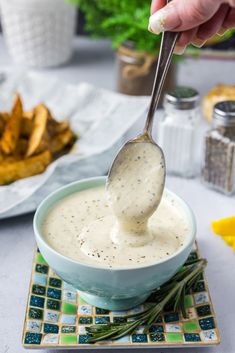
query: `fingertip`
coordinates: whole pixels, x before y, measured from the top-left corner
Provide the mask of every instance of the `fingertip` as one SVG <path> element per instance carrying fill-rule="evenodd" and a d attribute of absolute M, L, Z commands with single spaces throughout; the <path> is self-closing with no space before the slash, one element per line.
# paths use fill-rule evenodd
<path fill-rule="evenodd" d="M 181 46 L 177 44 L 175 47 L 174 52 L 174 54 L 179 55 L 185 54 L 184 53 L 186 49 L 186 46 Z"/>
<path fill-rule="evenodd" d="M 150 13 L 151 15 L 155 13 L 155 12 L 159 10 L 166 5 L 166 1 L 164 0 L 152 0 L 150 9 Z"/>

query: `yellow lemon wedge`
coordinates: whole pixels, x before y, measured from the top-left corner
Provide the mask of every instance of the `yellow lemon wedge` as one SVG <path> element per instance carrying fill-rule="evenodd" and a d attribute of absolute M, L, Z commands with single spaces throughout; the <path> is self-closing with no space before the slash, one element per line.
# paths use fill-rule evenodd
<path fill-rule="evenodd" d="M 233 216 L 231 217 L 225 218 L 213 221 L 211 224 L 212 229 L 214 233 L 220 235 L 226 243 L 232 247 L 235 251 L 235 216 Z"/>

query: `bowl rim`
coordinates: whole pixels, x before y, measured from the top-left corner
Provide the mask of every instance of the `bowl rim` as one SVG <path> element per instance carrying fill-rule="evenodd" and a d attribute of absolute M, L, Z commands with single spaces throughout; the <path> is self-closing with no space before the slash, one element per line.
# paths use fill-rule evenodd
<path fill-rule="evenodd" d="M 188 203 L 179 196 L 165 187 L 164 191 L 173 196 L 182 206 L 186 213 L 189 217 L 189 222 L 191 226 L 191 231 L 183 245 L 174 253 L 166 258 L 162 259 L 150 264 L 139 266 L 129 266 L 115 267 L 109 268 L 108 266 L 97 264 L 92 264 L 78 261 L 60 253 L 57 251 L 46 242 L 43 236 L 42 232 L 39 231 L 39 227 L 38 220 L 39 216 L 44 213 L 43 209 L 50 200 L 56 195 L 61 193 L 65 190 L 73 187 L 73 186 L 85 183 L 90 183 L 92 188 L 97 186 L 92 186 L 92 183 L 96 181 L 101 182 L 105 182 L 107 176 L 96 176 L 98 177 L 84 178 L 76 181 L 65 185 L 57 189 L 51 193 L 45 198 L 39 204 L 34 215 L 33 222 L 33 228 L 37 244 L 38 245 L 37 239 L 39 238 L 40 242 L 42 242 L 44 247 L 45 247 L 56 256 L 61 258 L 76 265 L 93 269 L 97 269 L 109 271 L 118 271 L 135 270 L 139 270 L 153 267 L 160 264 L 166 263 L 175 258 L 179 255 L 191 244 L 195 241 L 196 231 L 197 229 L 195 216 Z M 74 193 L 74 191 L 62 197 L 53 204 L 54 205 L 61 200 L 66 197 Z"/>

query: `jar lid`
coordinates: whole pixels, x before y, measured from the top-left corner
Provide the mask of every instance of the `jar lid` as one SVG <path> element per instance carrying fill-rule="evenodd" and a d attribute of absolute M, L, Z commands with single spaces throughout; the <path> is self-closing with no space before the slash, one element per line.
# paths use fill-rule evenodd
<path fill-rule="evenodd" d="M 173 105 L 178 109 L 182 110 L 186 110 L 190 109 L 195 108 L 198 102 L 199 97 L 199 93 L 194 89 L 189 87 L 179 86 L 174 89 L 170 91 L 165 94 L 165 101 Z"/>
<path fill-rule="evenodd" d="M 224 126 L 228 126 L 235 125 L 235 100 L 229 100 L 227 101 L 220 102 L 216 104 L 215 104 L 213 112 L 213 117 L 216 122 Z"/>

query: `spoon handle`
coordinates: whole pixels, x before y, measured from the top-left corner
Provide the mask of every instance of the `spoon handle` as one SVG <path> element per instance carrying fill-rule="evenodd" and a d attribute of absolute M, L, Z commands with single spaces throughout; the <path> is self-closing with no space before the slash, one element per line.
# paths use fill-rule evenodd
<path fill-rule="evenodd" d="M 144 131 L 148 133 L 150 137 L 151 135 L 153 122 L 154 114 L 158 104 L 161 92 L 165 79 L 167 73 L 170 65 L 174 49 L 179 33 L 175 32 L 163 32 L 162 36 L 157 66 L 155 76 L 151 97 L 150 105 L 145 125 Z"/>

